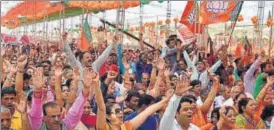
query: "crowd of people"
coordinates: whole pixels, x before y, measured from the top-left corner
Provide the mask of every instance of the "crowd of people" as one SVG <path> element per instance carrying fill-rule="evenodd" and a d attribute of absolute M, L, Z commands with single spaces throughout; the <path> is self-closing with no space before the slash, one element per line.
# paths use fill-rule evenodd
<path fill-rule="evenodd" d="M 152 51 L 144 45 L 142 32 L 139 36 L 139 49 L 127 49 L 123 47 L 121 35 L 115 35 L 111 43 L 104 47 L 105 41 L 100 40 L 97 47 L 93 46 L 87 51 L 78 50 L 75 40 L 69 41 L 67 32 L 62 37 L 62 45 L 58 46 L 47 43 L 47 46 L 31 45 L 6 46 L 1 49 L 1 126 L 2 130 L 130 130 L 217 130 L 240 129 L 274 129 L 273 115 L 274 111 L 273 99 L 274 93 L 274 58 L 266 57 L 264 53 L 256 54 L 251 53 L 237 57 L 227 51 L 228 45 L 223 45 L 217 50 L 213 49 L 214 43 L 208 37 L 209 49 L 202 49 L 195 39 L 189 43 L 185 43 L 176 35 L 170 35 L 166 41 L 166 47 L 157 47 Z M 242 62 L 248 56 L 248 62 Z"/>

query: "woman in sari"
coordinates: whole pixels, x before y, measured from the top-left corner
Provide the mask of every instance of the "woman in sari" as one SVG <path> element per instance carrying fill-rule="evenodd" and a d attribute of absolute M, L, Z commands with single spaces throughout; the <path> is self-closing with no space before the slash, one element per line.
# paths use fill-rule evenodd
<path fill-rule="evenodd" d="M 249 98 L 243 98 L 243 99 L 239 101 L 238 106 L 239 115 L 236 118 L 236 127 L 240 129 L 264 129 L 264 124 L 262 120 L 259 116 L 260 115 L 256 115 L 256 107 L 257 109 L 256 101 L 253 100 Z"/>
<path fill-rule="evenodd" d="M 222 107 L 219 111 L 220 118 L 219 118 L 217 123 L 216 124 L 211 130 L 221 130 L 236 129 L 235 123 L 235 119 L 236 113 L 234 108 L 230 106 L 225 106 L 227 107 Z"/>

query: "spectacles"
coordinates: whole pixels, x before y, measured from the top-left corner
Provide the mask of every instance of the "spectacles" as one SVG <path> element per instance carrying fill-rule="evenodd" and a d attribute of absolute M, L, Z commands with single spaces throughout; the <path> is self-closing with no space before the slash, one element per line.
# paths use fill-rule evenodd
<path fill-rule="evenodd" d="M 123 112 L 122 111 L 121 108 L 117 108 L 113 110 L 115 111 L 110 113 L 114 114 L 118 114 Z"/>

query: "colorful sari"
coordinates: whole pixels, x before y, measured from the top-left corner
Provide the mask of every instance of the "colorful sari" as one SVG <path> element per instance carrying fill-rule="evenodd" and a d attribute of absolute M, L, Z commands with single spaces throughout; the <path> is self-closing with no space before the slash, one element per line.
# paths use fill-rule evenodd
<path fill-rule="evenodd" d="M 264 128 L 264 123 L 262 119 L 257 115 L 256 114 L 253 118 L 253 120 L 251 120 L 247 119 L 244 115 L 240 114 L 236 117 L 236 127 L 240 129 L 264 129 L 265 127 Z"/>

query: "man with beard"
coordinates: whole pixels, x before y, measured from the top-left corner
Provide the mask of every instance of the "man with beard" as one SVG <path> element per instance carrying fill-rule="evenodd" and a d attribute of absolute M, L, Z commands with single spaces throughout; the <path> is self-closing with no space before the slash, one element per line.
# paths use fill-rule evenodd
<path fill-rule="evenodd" d="M 15 108 L 13 104 L 15 101 L 16 103 L 16 93 L 15 89 L 14 89 L 11 87 L 6 87 L 2 89 L 1 94 L 1 104 L 5 107 L 6 107 L 10 110 L 11 118 L 11 125 L 10 127 L 17 130 L 22 130 L 22 124 L 21 115 Z"/>
<path fill-rule="evenodd" d="M 9 109 L 3 106 L 2 105 L 0 111 L 1 109 L 1 130 L 14 130 L 10 128 L 11 126 L 11 122 L 12 118 L 11 113 Z"/>

